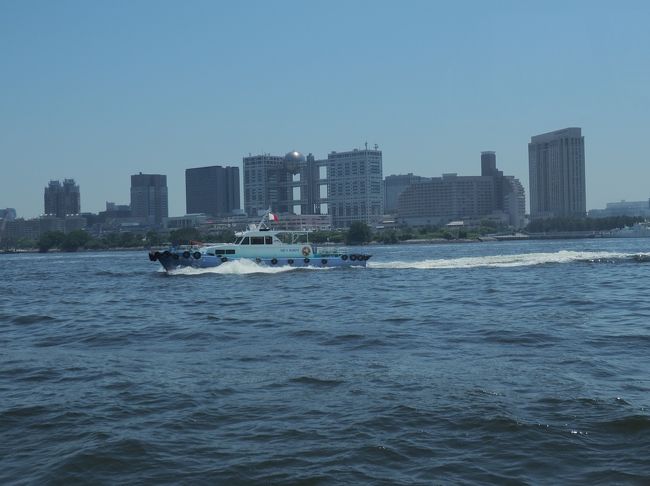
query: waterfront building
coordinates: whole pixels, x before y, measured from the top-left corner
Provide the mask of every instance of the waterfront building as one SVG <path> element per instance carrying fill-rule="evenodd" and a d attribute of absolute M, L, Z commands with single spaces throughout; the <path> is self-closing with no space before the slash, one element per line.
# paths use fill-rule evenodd
<path fill-rule="evenodd" d="M 80 190 L 78 185 L 76 185 L 74 179 L 64 179 L 63 184 L 58 180 L 50 181 L 48 185 L 44 190 L 44 214 L 50 216 L 55 216 L 59 218 L 63 218 L 69 215 L 76 215 L 80 213 Z"/>
<path fill-rule="evenodd" d="M 330 214 L 332 227 L 348 227 L 352 221 L 361 221 L 371 224 L 377 223 L 383 214 L 382 152 L 376 149 L 356 149 L 346 152 L 331 152 L 326 160 L 318 160 L 311 154 L 305 157 L 297 151 L 290 152 L 283 157 L 268 154 L 243 157 L 244 185 L 244 207 L 247 215 L 254 216 L 268 209 L 281 214 L 292 214 L 311 215 Z"/>
<path fill-rule="evenodd" d="M 387 176 L 384 180 L 384 213 L 389 214 L 396 214 L 398 207 L 398 200 L 403 191 L 411 185 L 422 181 L 427 180 L 427 178 L 407 173 L 409 174 L 393 175 Z"/>
<path fill-rule="evenodd" d="M 594 209 L 588 211 L 588 217 L 601 218 L 622 216 L 639 217 L 650 218 L 650 200 L 638 201 L 624 201 L 607 203 L 605 209 Z"/>
<path fill-rule="evenodd" d="M 240 208 L 240 180 L 238 167 L 223 167 L 218 165 L 198 168 L 190 168 L 185 170 L 186 193 L 186 212 L 190 214 L 203 213 L 215 216 L 227 215 L 232 213 Z"/>
<path fill-rule="evenodd" d="M 205 214 L 200 213 L 196 214 L 187 214 L 183 216 L 169 217 L 163 219 L 163 227 L 166 229 L 173 230 L 189 228 L 197 228 L 206 224 L 209 220 L 209 216 Z"/>
<path fill-rule="evenodd" d="M 366 148 L 343 152 L 332 152 L 328 154 L 327 165 L 327 203 L 328 211 L 332 218 L 332 223 L 335 228 L 349 227 L 352 222 L 360 221 L 370 225 L 376 225 L 381 221 L 384 211 L 384 202 L 383 167 L 382 152 L 376 147 L 371 149 Z"/>
<path fill-rule="evenodd" d="M 131 175 L 131 212 L 133 217 L 144 219 L 147 224 L 154 224 L 158 225 L 162 224 L 163 218 L 168 217 L 168 192 L 166 180 L 166 175 L 152 174 L 143 174 Z"/>
<path fill-rule="evenodd" d="M 244 210 L 248 215 L 255 216 L 268 209 L 277 212 L 287 212 L 287 207 L 285 202 L 288 198 L 288 184 L 292 179 L 292 173 L 287 169 L 284 157 L 267 154 L 243 157 L 244 189 Z"/>
<path fill-rule="evenodd" d="M 76 230 L 85 229 L 87 222 L 85 217 L 77 215 L 68 216 L 64 218 L 60 218 L 56 216 L 46 216 L 26 220 L 21 218 L 10 221 L 6 223 L 3 239 L 16 241 L 21 239 L 25 239 L 34 241 L 38 240 L 43 233 L 55 231 L 59 232 L 68 233 Z"/>
<path fill-rule="evenodd" d="M 447 174 L 421 181 L 406 188 L 398 199 L 398 222 L 413 226 L 439 225 L 446 224 L 451 221 L 488 219 L 517 228 L 523 227 L 525 214 L 525 197 L 523 185 L 514 176 L 504 176 L 502 172 L 496 168 L 496 156 L 494 152 L 484 152 L 481 156 L 481 176 L 459 176 L 455 173 Z"/>
<path fill-rule="evenodd" d="M 531 220 L 555 217 L 583 217 L 586 212 L 585 165 L 584 138 L 581 133 L 581 128 L 573 127 L 533 136 L 528 146 L 529 152 L 530 212 Z"/>
<path fill-rule="evenodd" d="M 327 162 L 316 160 L 311 153 L 306 157 L 296 151 L 292 151 L 283 156 L 276 156 L 268 154 L 243 157 L 244 187 L 244 208 L 246 213 L 251 216 L 256 216 L 270 208 L 274 212 L 282 214 L 290 213 L 299 214 L 319 214 L 327 207 L 321 208 L 322 199 L 321 188 L 326 182 L 322 176 L 323 168 Z"/>

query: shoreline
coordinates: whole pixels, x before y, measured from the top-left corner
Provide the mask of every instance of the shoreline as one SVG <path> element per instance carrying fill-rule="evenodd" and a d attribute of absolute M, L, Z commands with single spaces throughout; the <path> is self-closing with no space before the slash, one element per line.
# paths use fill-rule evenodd
<path fill-rule="evenodd" d="M 323 243 L 312 243 L 317 246 L 353 246 L 384 245 L 388 246 L 393 245 L 462 244 L 519 241 L 564 240 L 593 239 L 623 239 L 607 235 L 581 234 L 560 233 L 556 234 L 542 234 L 526 235 L 520 234 L 514 235 L 492 236 L 486 236 L 469 239 L 470 238 L 448 240 L 443 238 L 419 239 L 413 239 L 389 243 L 385 243 L 374 241 L 360 245 L 331 244 Z M 142 251 L 149 251 L 153 248 L 145 247 L 111 247 L 113 248 L 91 249 L 80 249 L 73 251 L 65 251 L 58 249 L 51 249 L 46 252 L 42 252 L 35 248 L 7 250 L 0 250 L 0 255 L 24 254 L 43 253 L 41 254 L 53 253 L 57 254 L 62 253 L 113 252 Z"/>

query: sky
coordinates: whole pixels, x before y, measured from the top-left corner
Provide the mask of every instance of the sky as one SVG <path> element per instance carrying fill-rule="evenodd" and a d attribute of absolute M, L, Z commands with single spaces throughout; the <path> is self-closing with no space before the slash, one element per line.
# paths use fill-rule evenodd
<path fill-rule="evenodd" d="M 294 149 L 324 159 L 328 153 L 378 144 L 383 153 L 383 176 L 410 172 L 427 177 L 453 172 L 463 175 L 480 174 L 480 151 L 495 150 L 499 169 L 522 180 L 528 197 L 528 143 L 533 135 L 572 126 L 581 127 L 585 136 L 587 208 L 603 208 L 607 202 L 647 200 L 650 196 L 650 153 L 645 147 L 650 131 L 650 2 L 489 0 L 405 1 L 171 1 L 161 0 L 69 1 L 0 0 L 0 208 L 15 207 L 19 217 L 31 218 L 43 213 L 43 190 L 50 180 L 74 178 L 80 187 L 82 212 L 104 211 L 106 201 L 129 204 L 130 175 L 140 172 L 168 175 L 170 216 L 185 214 L 184 169 L 209 165 L 242 165 L 243 155 L 263 153 L 282 155 Z"/>

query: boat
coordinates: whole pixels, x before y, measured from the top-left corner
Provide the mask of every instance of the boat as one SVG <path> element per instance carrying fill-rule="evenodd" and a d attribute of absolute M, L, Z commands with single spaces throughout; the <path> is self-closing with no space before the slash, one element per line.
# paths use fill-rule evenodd
<path fill-rule="evenodd" d="M 613 230 L 610 232 L 609 236 L 617 238 L 631 238 L 650 237 L 650 222 L 646 221 L 642 222 L 638 222 L 630 226 Z"/>
<path fill-rule="evenodd" d="M 206 243 L 198 245 L 171 247 L 162 251 L 158 250 L 149 252 L 149 261 L 160 263 L 167 272 L 183 267 L 200 268 L 213 268 L 229 262 L 247 259 L 260 265 L 273 266 L 310 267 L 338 267 L 365 266 L 371 255 L 360 253 L 351 253 L 343 249 L 330 247 L 320 247 L 309 242 L 309 230 L 298 231 L 276 230 L 271 227 L 270 222 L 277 221 L 277 217 L 267 210 L 259 224 L 251 224 L 246 231 L 236 233 L 235 243 Z"/>

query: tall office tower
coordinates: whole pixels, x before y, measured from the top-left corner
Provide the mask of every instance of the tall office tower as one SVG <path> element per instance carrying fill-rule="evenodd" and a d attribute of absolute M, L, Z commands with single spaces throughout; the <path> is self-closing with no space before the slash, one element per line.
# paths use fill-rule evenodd
<path fill-rule="evenodd" d="M 166 175 L 150 174 L 144 174 L 131 175 L 131 211 L 133 217 L 146 218 L 148 224 L 161 224 L 163 218 L 168 217 L 168 191 L 166 181 Z"/>
<path fill-rule="evenodd" d="M 244 188 L 244 209 L 249 216 L 257 216 L 259 212 L 269 209 L 276 212 L 286 212 L 285 204 L 281 207 L 281 200 L 288 199 L 287 184 L 293 177 L 285 169 L 284 157 L 262 154 L 243 158 Z"/>
<path fill-rule="evenodd" d="M 44 190 L 44 214 L 63 218 L 69 215 L 75 215 L 80 213 L 80 193 L 79 186 L 75 184 L 74 179 L 64 179 L 63 185 L 58 180 L 50 181 L 49 185 Z"/>
<path fill-rule="evenodd" d="M 209 166 L 205 167 L 185 169 L 186 193 L 186 210 L 187 214 L 203 213 L 215 216 L 222 216 L 230 214 L 235 210 L 240 209 L 240 188 L 239 167 Z"/>
<path fill-rule="evenodd" d="M 348 227 L 352 222 L 359 221 L 369 224 L 374 224 L 380 221 L 383 215 L 383 202 L 384 204 L 382 165 L 382 153 L 375 145 L 375 149 L 356 149 L 346 152 L 332 152 L 328 154 L 327 165 L 328 193 L 328 211 L 332 217 L 333 227 Z"/>
<path fill-rule="evenodd" d="M 415 183 L 427 180 L 427 178 L 407 173 L 409 174 L 393 175 L 387 176 L 384 180 L 384 212 L 388 214 L 394 214 L 397 210 L 399 197 L 403 191 L 411 185 Z"/>
<path fill-rule="evenodd" d="M 532 137 L 528 146 L 529 150 L 530 210 L 531 219 L 537 219 L 553 217 L 580 217 L 586 214 L 585 164 L 584 141 L 580 128 L 572 127 L 543 134 Z"/>

